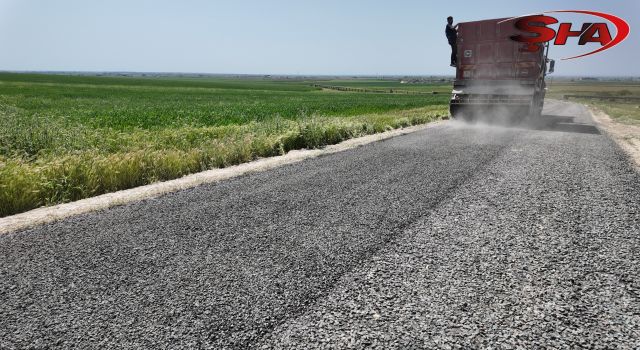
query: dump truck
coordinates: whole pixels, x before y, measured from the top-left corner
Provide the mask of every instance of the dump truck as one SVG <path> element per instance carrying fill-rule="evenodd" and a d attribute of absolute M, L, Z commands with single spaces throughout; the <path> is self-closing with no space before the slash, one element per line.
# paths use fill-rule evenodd
<path fill-rule="evenodd" d="M 513 25 L 518 18 L 495 19 L 460 23 L 458 28 L 456 76 L 450 102 L 450 112 L 452 117 L 468 120 L 484 119 L 488 121 L 499 116 L 504 119 L 505 114 L 510 121 L 517 121 L 527 117 L 535 118 L 540 116 L 543 106 L 546 88 L 545 76 L 553 71 L 555 61 L 548 59 L 549 44 L 533 44 L 539 46 L 535 53 L 528 44 L 512 40 L 510 36 L 524 34 Z"/>

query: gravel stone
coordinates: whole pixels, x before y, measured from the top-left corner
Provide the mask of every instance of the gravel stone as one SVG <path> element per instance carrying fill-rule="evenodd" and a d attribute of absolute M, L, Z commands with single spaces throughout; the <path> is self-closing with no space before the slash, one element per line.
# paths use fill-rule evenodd
<path fill-rule="evenodd" d="M 616 144 L 595 128 L 585 108 L 575 104 L 551 101 L 545 110 L 545 122 L 532 129 L 458 125 L 454 122 L 350 150 L 219 183 L 207 185 L 0 236 L 0 348 L 129 349 L 137 348 L 206 349 L 356 348 L 441 349 L 480 348 L 639 348 L 640 340 L 640 177 Z"/>

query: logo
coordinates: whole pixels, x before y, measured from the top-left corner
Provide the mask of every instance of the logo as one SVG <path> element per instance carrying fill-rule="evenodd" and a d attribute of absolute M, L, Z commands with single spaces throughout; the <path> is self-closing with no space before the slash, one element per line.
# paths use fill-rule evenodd
<path fill-rule="evenodd" d="M 553 29 L 546 26 L 560 22 L 556 18 L 545 15 L 531 15 L 516 17 L 515 27 L 520 30 L 530 35 L 517 35 L 511 36 L 512 40 L 528 44 L 524 51 L 537 52 L 542 47 L 542 43 L 551 42 L 555 45 L 565 45 L 568 41 L 569 37 L 574 37 L 578 38 L 578 45 L 585 45 L 588 43 L 593 43 L 600 44 L 600 47 L 590 52 L 576 56 L 561 59 L 566 60 L 573 59 L 590 55 L 612 48 L 624 40 L 629 34 L 630 28 L 627 22 L 620 18 L 610 14 L 592 11 L 580 10 L 561 10 L 557 11 L 549 11 L 543 13 L 577 13 L 595 16 L 608 21 L 614 25 L 616 30 L 615 37 L 612 37 L 608 23 L 604 22 L 588 23 L 584 23 L 579 27 L 574 27 L 572 23 L 560 23 L 557 32 Z"/>

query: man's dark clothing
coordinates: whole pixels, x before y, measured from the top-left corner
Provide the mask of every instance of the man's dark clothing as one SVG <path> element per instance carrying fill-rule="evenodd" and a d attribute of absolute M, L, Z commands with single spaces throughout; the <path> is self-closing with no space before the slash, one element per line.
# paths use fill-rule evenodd
<path fill-rule="evenodd" d="M 457 40 L 457 30 L 451 24 L 447 24 L 445 29 L 445 33 L 452 50 L 451 57 L 451 63 L 452 65 L 456 65 L 457 61 L 457 50 L 456 46 Z"/>

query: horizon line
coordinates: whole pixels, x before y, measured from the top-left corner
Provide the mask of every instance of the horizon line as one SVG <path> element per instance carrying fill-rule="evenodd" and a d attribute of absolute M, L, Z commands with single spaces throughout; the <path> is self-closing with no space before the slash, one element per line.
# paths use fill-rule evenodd
<path fill-rule="evenodd" d="M 103 71 L 97 70 L 25 70 L 6 70 L 0 69 L 0 73 L 16 73 L 20 74 L 25 73 L 56 74 L 85 74 L 89 75 L 102 74 L 135 74 L 139 75 L 143 74 L 172 75 L 190 75 L 213 76 L 234 76 L 257 77 L 359 77 L 368 78 L 375 77 L 379 78 L 390 77 L 444 77 L 448 78 L 455 77 L 455 74 L 372 74 L 368 73 L 364 74 L 359 74 L 355 73 L 351 74 L 331 74 L 323 73 L 319 74 L 313 73 L 306 74 L 300 73 L 219 73 L 197 72 L 163 71 L 131 71 L 107 70 Z M 583 78 L 587 77 L 610 78 L 625 78 L 640 79 L 640 76 L 628 75 L 567 75 L 549 75 L 549 78 L 557 77 L 568 78 Z"/>

